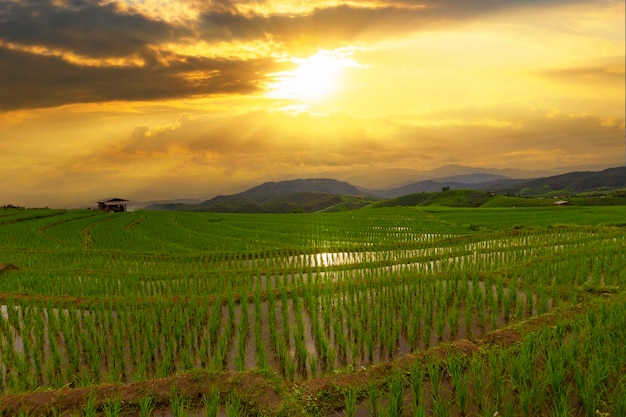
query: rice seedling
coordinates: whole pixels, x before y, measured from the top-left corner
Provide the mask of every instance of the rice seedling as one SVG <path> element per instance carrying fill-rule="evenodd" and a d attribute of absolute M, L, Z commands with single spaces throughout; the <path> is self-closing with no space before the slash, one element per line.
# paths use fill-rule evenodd
<path fill-rule="evenodd" d="M 354 417 L 356 414 L 356 406 L 358 395 L 358 391 L 354 388 L 349 388 L 344 391 L 345 409 L 345 413 L 346 417 Z"/>
<path fill-rule="evenodd" d="M 547 373 L 547 379 L 551 389 L 551 394 L 555 402 L 555 407 L 557 407 L 556 403 L 561 401 L 567 391 L 569 393 L 569 385 L 566 379 L 568 370 L 566 357 L 564 351 L 561 349 L 556 351 L 550 350 L 547 354 L 547 361 L 546 365 Z M 561 403 L 557 406 L 561 407 Z"/>
<path fill-rule="evenodd" d="M 177 391 L 175 387 L 172 387 L 170 394 L 170 402 L 172 413 L 174 417 L 189 417 L 189 399 L 184 397 Z"/>
<path fill-rule="evenodd" d="M 220 394 L 218 390 L 213 386 L 208 394 L 203 395 L 203 405 L 204 417 L 217 417 L 219 412 Z"/>
<path fill-rule="evenodd" d="M 152 417 L 156 405 L 151 395 L 145 395 L 147 396 L 142 396 L 138 398 L 139 412 L 140 417 Z"/>
<path fill-rule="evenodd" d="M 104 412 L 106 417 L 116 417 L 120 416 L 121 410 L 121 399 L 119 397 L 106 401 L 103 406 Z"/>
<path fill-rule="evenodd" d="M 469 376 L 473 389 L 473 394 L 478 410 L 482 412 L 485 410 L 485 405 L 486 395 L 488 388 L 487 382 L 485 381 L 484 374 L 485 365 L 480 355 L 473 355 L 469 360 L 468 366 L 469 370 Z"/>
<path fill-rule="evenodd" d="M 457 355 L 453 355 L 448 358 L 447 363 L 454 391 L 456 403 L 460 413 L 463 417 L 467 414 L 469 394 L 468 393 L 468 387 L 464 372 L 464 361 L 462 357 Z"/>
<path fill-rule="evenodd" d="M 237 392 L 233 392 L 227 397 L 226 402 L 226 413 L 227 417 L 240 417 L 242 412 L 242 407 L 240 398 Z"/>
<path fill-rule="evenodd" d="M 422 402 L 413 408 L 413 411 L 412 416 L 415 417 L 423 417 L 427 416 L 427 411 L 425 403 Z"/>
<path fill-rule="evenodd" d="M 368 384 L 367 391 L 368 396 L 369 408 L 371 416 L 375 417 L 379 417 L 381 412 L 381 403 L 380 403 L 382 395 L 379 386 L 373 381 Z"/>
<path fill-rule="evenodd" d="M 85 417 L 95 417 L 97 414 L 96 403 L 97 395 L 95 391 L 90 391 L 87 396 L 85 403 L 82 405 L 83 413 Z"/>
<path fill-rule="evenodd" d="M 392 417 L 402 416 L 404 405 L 404 400 L 405 380 L 404 376 L 401 372 L 397 371 L 391 375 L 389 382 L 388 404 L 386 408 L 386 415 Z"/>
<path fill-rule="evenodd" d="M 507 366 L 507 351 L 503 350 L 499 351 L 495 350 L 488 351 L 487 361 L 488 365 L 487 374 L 487 379 L 491 381 L 491 385 L 493 396 L 493 403 L 496 408 L 512 413 L 512 403 L 506 387 L 506 377 L 504 370 Z"/>
<path fill-rule="evenodd" d="M 607 405 L 614 415 L 626 415 L 626 375 L 620 376 L 617 384 L 613 392 L 609 397 Z"/>
<path fill-rule="evenodd" d="M 421 408 L 419 407 L 425 408 L 423 397 L 423 391 L 425 372 L 420 363 L 416 363 L 411 366 L 410 371 L 410 383 L 412 396 L 412 400 L 413 410 L 417 410 Z"/>
<path fill-rule="evenodd" d="M 439 366 L 439 364 L 435 362 L 428 363 L 428 374 L 430 382 L 433 402 L 437 402 L 441 400 L 441 396 L 442 396 L 440 384 L 441 384 L 441 376 Z"/>
<path fill-rule="evenodd" d="M 446 417 L 452 415 L 452 406 L 449 400 L 443 397 L 440 397 L 436 400 L 434 400 L 433 411 L 436 416 Z"/>

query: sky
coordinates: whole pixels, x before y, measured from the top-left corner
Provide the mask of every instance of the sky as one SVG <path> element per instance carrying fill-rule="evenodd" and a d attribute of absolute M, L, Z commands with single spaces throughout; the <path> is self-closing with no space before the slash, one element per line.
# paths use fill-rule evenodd
<path fill-rule="evenodd" d="M 87 207 L 109 196 L 138 201 L 207 197 L 238 192 L 266 181 L 318 177 L 374 179 L 379 172 L 392 169 L 428 170 L 450 164 L 499 169 L 510 168 L 542 170 L 558 167 L 613 167 L 625 164 L 625 2 L 614 0 L 365 0 L 355 1 L 249 0 L 0 0 L 0 203 L 34 207 Z"/>

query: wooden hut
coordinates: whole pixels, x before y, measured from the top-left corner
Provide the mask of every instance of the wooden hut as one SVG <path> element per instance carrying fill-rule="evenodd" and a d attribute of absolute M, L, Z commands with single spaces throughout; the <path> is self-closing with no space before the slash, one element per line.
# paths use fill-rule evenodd
<path fill-rule="evenodd" d="M 98 204 L 98 208 L 106 212 L 126 212 L 126 203 L 129 201 L 124 199 L 118 198 L 112 198 L 106 200 L 97 202 Z"/>
<path fill-rule="evenodd" d="M 570 201 L 564 200 L 560 200 L 553 203 L 553 204 L 557 206 L 569 206 L 574 204 Z"/>

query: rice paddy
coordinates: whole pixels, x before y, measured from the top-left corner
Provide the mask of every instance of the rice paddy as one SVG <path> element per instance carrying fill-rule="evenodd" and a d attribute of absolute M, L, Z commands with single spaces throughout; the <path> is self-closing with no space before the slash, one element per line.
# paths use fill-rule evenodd
<path fill-rule="evenodd" d="M 626 416 L 626 352 L 625 347 L 626 211 L 625 207 L 565 208 L 548 207 L 517 209 L 364 209 L 352 212 L 281 215 L 152 212 L 104 213 L 88 210 L 0 210 L 0 415 L 175 415 L 430 415 L 445 416 L 486 415 Z M 257 398 L 249 387 L 266 384 L 274 397 Z M 34 401 L 34 393 L 54 393 L 43 403 Z M 61 393 L 77 396 L 75 402 L 63 402 Z"/>

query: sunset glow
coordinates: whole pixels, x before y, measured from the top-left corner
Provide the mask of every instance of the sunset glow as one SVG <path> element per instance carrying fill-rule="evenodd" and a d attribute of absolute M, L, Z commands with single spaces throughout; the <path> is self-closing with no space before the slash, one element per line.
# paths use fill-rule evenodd
<path fill-rule="evenodd" d="M 47 0 L 0 0 L 0 179 L 0 205 L 83 207 L 109 195 L 139 200 L 210 197 L 239 191 L 266 181 L 313 177 L 359 180 L 362 187 L 383 183 L 381 173 L 402 170 L 423 171 L 450 164 L 488 168 L 559 172 L 571 169 L 600 169 L 624 164 L 625 58 L 624 2 L 610 0 L 466 1 L 237 1 L 227 2 L 106 0 L 89 2 Z"/>
<path fill-rule="evenodd" d="M 304 59 L 292 59 L 297 65 L 296 70 L 274 74 L 277 81 L 270 85 L 268 96 L 273 98 L 292 99 L 302 102 L 314 102 L 330 98 L 341 86 L 344 69 L 358 67 L 357 63 L 353 60 L 332 52 L 323 51 Z"/>

